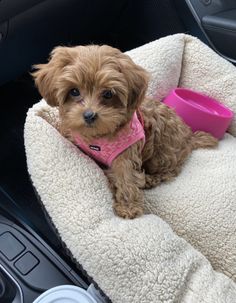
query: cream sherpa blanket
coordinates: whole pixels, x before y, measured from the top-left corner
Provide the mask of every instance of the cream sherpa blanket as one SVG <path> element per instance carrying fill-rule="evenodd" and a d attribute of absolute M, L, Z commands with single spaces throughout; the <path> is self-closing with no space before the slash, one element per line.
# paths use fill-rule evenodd
<path fill-rule="evenodd" d="M 43 100 L 28 111 L 25 127 L 25 145 L 29 172 L 33 182 L 48 213 L 66 245 L 76 259 L 114 303 L 184 302 L 189 303 L 200 302 L 215 303 L 236 302 L 236 285 L 227 276 L 236 279 L 236 140 L 232 135 L 236 135 L 236 124 L 234 120 L 230 129 L 231 135 L 227 134 L 216 150 L 195 150 L 184 167 L 182 172 L 174 181 L 145 192 L 146 202 L 146 215 L 134 220 L 123 220 L 114 215 L 112 209 L 112 195 L 108 188 L 105 176 L 95 163 L 59 134 L 57 130 L 58 110 L 50 107 Z M 179 86 L 189 87 L 217 98 L 229 106 L 236 112 L 236 69 L 197 39 L 182 34 L 164 38 L 128 52 L 134 61 L 150 71 L 152 78 L 149 88 L 149 94 L 161 99 L 174 87 Z"/>

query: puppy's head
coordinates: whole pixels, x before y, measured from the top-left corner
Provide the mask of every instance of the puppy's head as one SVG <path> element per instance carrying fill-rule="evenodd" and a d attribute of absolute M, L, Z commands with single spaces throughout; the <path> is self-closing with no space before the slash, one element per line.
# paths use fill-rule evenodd
<path fill-rule="evenodd" d="M 134 112 L 144 98 L 148 83 L 148 76 L 145 70 L 136 64 L 126 55 L 122 53 L 117 49 L 105 45 L 101 46 L 92 45 L 90 46 L 66 47 L 58 47 L 53 50 L 49 63 L 45 64 L 36 65 L 36 70 L 33 74 L 37 86 L 41 94 L 50 106 L 59 106 L 63 127 L 74 133 L 78 133 L 82 136 L 88 139 L 97 138 L 106 136 L 111 137 L 130 120 Z"/>

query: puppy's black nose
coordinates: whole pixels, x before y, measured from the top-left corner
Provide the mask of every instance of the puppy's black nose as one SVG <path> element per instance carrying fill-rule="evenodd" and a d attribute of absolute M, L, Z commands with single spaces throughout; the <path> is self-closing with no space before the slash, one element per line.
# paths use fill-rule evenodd
<path fill-rule="evenodd" d="M 86 122 L 86 123 L 90 124 L 94 122 L 96 120 L 97 116 L 97 114 L 92 111 L 88 110 L 84 112 L 83 115 L 84 119 Z"/>

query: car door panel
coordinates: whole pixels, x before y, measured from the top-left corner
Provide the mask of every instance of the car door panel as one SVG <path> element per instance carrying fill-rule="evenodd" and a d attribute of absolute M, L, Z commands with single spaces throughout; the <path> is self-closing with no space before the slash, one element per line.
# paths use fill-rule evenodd
<path fill-rule="evenodd" d="M 208 40 L 209 44 L 219 53 L 224 57 L 233 62 L 236 62 L 236 0 L 185 0 L 190 10 L 197 22 L 202 31 L 205 35 Z"/>

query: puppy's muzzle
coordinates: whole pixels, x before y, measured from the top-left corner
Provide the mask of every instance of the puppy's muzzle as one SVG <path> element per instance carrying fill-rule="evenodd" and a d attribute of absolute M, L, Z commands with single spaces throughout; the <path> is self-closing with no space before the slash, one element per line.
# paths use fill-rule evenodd
<path fill-rule="evenodd" d="M 87 124 L 91 124 L 94 123 L 94 122 L 97 118 L 97 113 L 92 112 L 94 111 L 88 110 L 84 112 L 83 115 L 84 119 Z"/>

